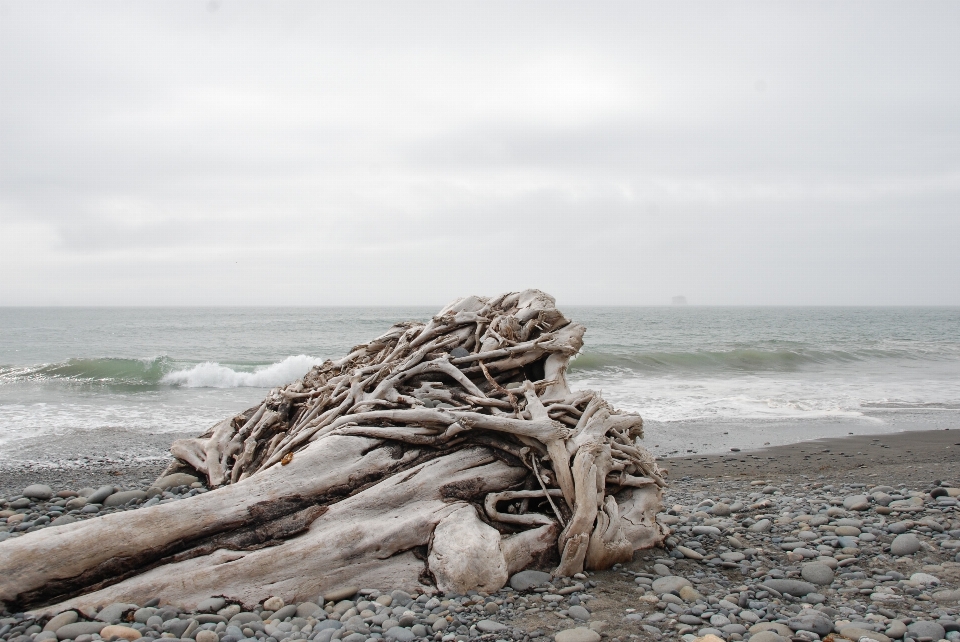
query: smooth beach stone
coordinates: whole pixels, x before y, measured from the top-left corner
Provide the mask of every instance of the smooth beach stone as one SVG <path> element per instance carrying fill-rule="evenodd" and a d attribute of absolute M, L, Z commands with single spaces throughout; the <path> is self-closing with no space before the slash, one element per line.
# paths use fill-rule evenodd
<path fill-rule="evenodd" d="M 665 577 L 668 576 L 672 576 L 672 570 L 667 566 L 663 564 L 658 564 L 653 565 L 653 570 L 657 575 Z"/>
<path fill-rule="evenodd" d="M 88 504 L 102 504 L 110 495 L 114 494 L 115 490 L 113 486 L 106 485 L 102 486 L 87 497 Z"/>
<path fill-rule="evenodd" d="M 25 497 L 33 499 L 48 500 L 53 496 L 53 491 L 48 485 L 42 484 L 34 484 L 24 488 L 21 494 Z"/>
<path fill-rule="evenodd" d="M 52 526 L 57 526 L 69 524 L 79 521 L 78 519 L 71 515 L 61 515 L 53 520 L 50 524 Z"/>
<path fill-rule="evenodd" d="M 837 536 L 850 536 L 857 537 L 861 535 L 861 530 L 854 526 L 838 526 L 834 532 Z"/>
<path fill-rule="evenodd" d="M 100 635 L 104 640 L 108 640 L 114 637 L 130 641 L 138 639 L 142 637 L 141 633 L 137 630 L 123 625 L 110 625 L 105 627 L 100 631 Z"/>
<path fill-rule="evenodd" d="M 417 638 L 409 629 L 396 626 L 387 629 L 384 633 L 384 637 L 388 638 L 392 638 L 400 642 L 411 642 Z"/>
<path fill-rule="evenodd" d="M 261 615 L 251 612 L 241 612 L 231 617 L 228 624 L 239 626 L 245 625 L 251 622 L 261 622 Z M 288 613 L 281 617 L 275 618 L 282 620 L 291 616 L 295 613 L 296 608 L 295 606 L 289 610 Z"/>
<path fill-rule="evenodd" d="M 146 498 L 146 492 L 139 490 L 133 490 L 129 491 L 123 491 L 112 494 L 104 500 L 103 505 L 107 507 L 114 507 L 123 505 L 134 499 L 138 499 L 141 500 Z"/>
<path fill-rule="evenodd" d="M 793 635 L 793 630 L 784 624 L 777 622 L 762 622 L 752 626 L 748 629 L 751 634 L 755 634 L 764 631 L 772 631 L 784 637 L 789 637 Z"/>
<path fill-rule="evenodd" d="M 936 601 L 942 603 L 954 603 L 960 601 L 960 588 L 955 590 L 942 590 L 933 593 L 931 597 Z"/>
<path fill-rule="evenodd" d="M 720 529 L 713 526 L 704 526 L 694 526 L 692 529 L 693 534 L 698 535 L 712 535 L 719 536 L 722 532 Z"/>
<path fill-rule="evenodd" d="M 816 633 L 822 637 L 833 631 L 834 625 L 832 620 L 824 614 L 813 609 L 807 609 L 796 617 L 788 620 L 787 625 L 792 631 L 810 631 Z"/>
<path fill-rule="evenodd" d="M 682 554 L 686 558 L 695 560 L 699 561 L 704 559 L 703 555 L 687 547 L 683 546 L 678 546 L 674 549 Z"/>
<path fill-rule="evenodd" d="M 66 502 L 65 507 L 68 510 L 78 510 L 84 507 L 88 502 L 87 498 L 83 497 L 76 497 Z"/>
<path fill-rule="evenodd" d="M 754 634 L 750 638 L 750 642 L 785 642 L 790 638 L 786 638 L 771 630 L 765 630 Z"/>
<path fill-rule="evenodd" d="M 681 599 L 686 602 L 695 602 L 704 598 L 696 589 L 691 586 L 684 586 L 678 590 Z"/>
<path fill-rule="evenodd" d="M 940 579 L 932 575 L 925 573 L 914 573 L 909 578 L 911 582 L 914 582 L 924 586 L 930 586 L 940 584 Z"/>
<path fill-rule="evenodd" d="M 768 519 L 761 519 L 747 528 L 752 532 L 766 532 L 770 530 L 772 526 L 772 522 Z"/>
<path fill-rule="evenodd" d="M 550 581 L 552 577 L 549 573 L 533 570 L 526 570 L 515 574 L 509 578 L 509 583 L 510 587 L 517 591 L 528 591 Z"/>
<path fill-rule="evenodd" d="M 716 504 L 711 508 L 709 512 L 714 515 L 720 517 L 724 517 L 730 515 L 732 511 L 730 505 L 721 502 Z"/>
<path fill-rule="evenodd" d="M 886 636 L 892 639 L 900 639 L 907 633 L 907 625 L 899 620 L 894 619 L 890 621 L 889 626 L 884 632 Z"/>
<path fill-rule="evenodd" d="M 183 486 L 188 486 L 200 480 L 196 477 L 185 473 L 175 473 L 160 478 L 153 483 L 151 487 L 163 490 L 167 490 L 171 488 Z"/>
<path fill-rule="evenodd" d="M 311 602 L 303 602 L 295 607 L 295 612 L 298 617 L 307 617 L 311 616 L 323 607 Z M 387 596 L 388 600 L 389 596 Z"/>
<path fill-rule="evenodd" d="M 601 638 L 600 634 L 586 627 L 575 627 L 577 628 L 567 629 L 556 633 L 554 637 L 556 642 L 600 642 Z"/>
<path fill-rule="evenodd" d="M 56 633 L 52 631 L 43 631 L 34 635 L 32 642 L 55 642 L 57 639 Z"/>
<path fill-rule="evenodd" d="M 209 630 L 201 630 L 196 633 L 195 638 L 196 642 L 219 642 L 219 635 L 215 631 Z"/>
<path fill-rule="evenodd" d="M 931 638 L 936 641 L 944 638 L 946 632 L 943 626 L 934 621 L 924 620 L 910 623 L 907 627 L 907 635 L 914 638 L 920 638 L 924 637 Z"/>
<path fill-rule="evenodd" d="M 284 620 L 287 618 L 297 616 L 298 608 L 297 604 L 292 604 L 281 607 L 283 608 L 275 610 L 272 616 L 273 619 Z"/>
<path fill-rule="evenodd" d="M 840 635 L 851 640 L 859 640 L 864 637 L 870 638 L 879 642 L 891 642 L 890 638 L 884 634 L 875 631 L 853 626 L 848 626 L 840 628 Z"/>
<path fill-rule="evenodd" d="M 816 591 L 816 587 L 812 583 L 797 580 L 783 579 L 771 579 L 763 581 L 762 585 L 770 588 L 782 594 L 787 593 L 796 597 L 801 597 L 805 595 Z"/>
<path fill-rule="evenodd" d="M 870 504 L 868 496 L 864 495 L 855 495 L 846 497 L 843 501 L 843 506 L 846 510 L 857 511 L 863 511 L 869 509 Z"/>
<path fill-rule="evenodd" d="M 190 625 L 190 620 L 185 620 L 175 617 L 164 622 L 161 628 L 164 632 L 173 634 L 177 638 L 181 638 Z"/>
<path fill-rule="evenodd" d="M 582 606 L 578 605 L 573 605 L 568 610 L 568 615 L 573 619 L 585 621 L 590 619 L 590 613 L 587 609 Z"/>
<path fill-rule="evenodd" d="M 677 576 L 669 576 L 659 578 L 653 581 L 652 587 L 653 591 L 659 594 L 664 593 L 669 593 L 673 591 L 678 591 L 684 587 L 692 586 L 691 582 L 685 578 Z"/>
<path fill-rule="evenodd" d="M 821 585 L 827 585 L 831 584 L 835 576 L 833 569 L 826 565 L 818 562 L 812 562 L 803 565 L 801 569 L 801 575 L 803 579 L 814 584 Z"/>
<path fill-rule="evenodd" d="M 902 556 L 911 555 L 919 551 L 921 547 L 919 539 L 913 533 L 906 533 L 897 536 L 890 545 L 890 554 L 897 556 Z"/>
<path fill-rule="evenodd" d="M 79 618 L 77 611 L 65 611 L 51 618 L 45 626 L 44 625 L 43 631 L 49 631 L 56 632 L 56 630 L 63 626 L 77 622 Z"/>
<path fill-rule="evenodd" d="M 476 626 L 479 631 L 486 633 L 493 633 L 507 629 L 508 627 L 502 624 L 492 620 L 485 620 L 477 621 Z"/>
<path fill-rule="evenodd" d="M 284 601 L 279 597 L 273 596 L 264 601 L 263 605 L 263 609 L 276 612 L 277 611 L 285 606 Z"/>
<path fill-rule="evenodd" d="M 100 631 L 107 626 L 105 622 L 77 622 L 61 626 L 56 632 L 58 640 L 75 639 L 81 635 L 99 634 Z"/>

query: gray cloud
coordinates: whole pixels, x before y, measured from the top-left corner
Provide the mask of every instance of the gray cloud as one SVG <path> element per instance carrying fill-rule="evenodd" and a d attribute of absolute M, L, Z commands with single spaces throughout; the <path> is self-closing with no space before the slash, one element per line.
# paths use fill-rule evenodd
<path fill-rule="evenodd" d="M 0 272 L 0 304 L 435 304 L 461 294 L 537 285 L 568 303 L 661 304 L 677 293 L 708 304 L 960 304 L 960 94 L 960 8 L 954 3 L 483 3 L 96 3 L 0 2 Z"/>

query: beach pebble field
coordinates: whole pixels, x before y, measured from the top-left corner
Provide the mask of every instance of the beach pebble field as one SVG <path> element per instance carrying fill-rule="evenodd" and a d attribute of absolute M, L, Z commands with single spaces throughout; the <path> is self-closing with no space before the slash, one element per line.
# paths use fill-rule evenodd
<path fill-rule="evenodd" d="M 785 452 L 775 463 L 746 473 L 723 469 L 723 457 L 667 461 L 674 475 L 658 519 L 669 531 L 664 547 L 638 552 L 631 563 L 567 578 L 550 578 L 549 569 L 523 571 L 511 577 L 508 586 L 492 594 L 445 595 L 431 591 L 413 595 L 388 587 L 343 586 L 305 602 L 286 604 L 277 596 L 258 604 L 237 604 L 216 595 L 187 612 L 160 595 L 145 604 L 102 604 L 97 611 L 66 611 L 58 614 L 2 613 L 0 638 L 12 642 L 134 640 L 142 637 L 195 642 L 277 642 L 303 640 L 325 642 L 513 640 L 517 642 L 623 642 L 641 639 L 692 641 L 710 635 L 720 640 L 766 642 L 834 640 L 960 641 L 960 478 L 955 461 L 917 463 L 927 457 L 877 460 L 848 469 L 810 470 L 804 454 Z M 35 483 L 1 500 L 0 538 L 22 537 L 24 533 L 113 511 L 131 510 L 208 491 L 190 476 L 175 476 L 138 489 L 110 486 L 64 489 Z"/>

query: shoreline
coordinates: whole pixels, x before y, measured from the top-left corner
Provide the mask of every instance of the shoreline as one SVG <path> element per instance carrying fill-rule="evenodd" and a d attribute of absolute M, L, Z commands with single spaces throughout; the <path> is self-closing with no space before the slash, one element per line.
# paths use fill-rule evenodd
<path fill-rule="evenodd" d="M 727 475 L 743 477 L 749 474 L 817 476 L 844 473 L 868 480 L 891 468 L 904 480 L 960 479 L 960 423 L 955 429 L 913 430 L 822 438 L 786 444 L 708 454 L 693 454 L 657 458 L 669 472 L 668 482 L 674 483 L 683 478 L 712 478 Z M 0 497 L 12 495 L 31 484 L 41 483 L 73 490 L 85 486 L 96 487 L 110 483 L 125 488 L 145 488 L 158 477 L 171 461 L 169 447 L 173 440 L 196 435 L 175 433 L 142 434 L 122 429 L 98 430 L 97 441 L 91 442 L 88 435 L 78 434 L 54 436 L 20 449 L 21 459 L 0 459 Z"/>

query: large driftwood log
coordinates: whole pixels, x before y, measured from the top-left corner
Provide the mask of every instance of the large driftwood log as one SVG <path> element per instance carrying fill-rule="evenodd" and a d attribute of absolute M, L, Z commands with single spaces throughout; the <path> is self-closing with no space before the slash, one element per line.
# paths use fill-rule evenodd
<path fill-rule="evenodd" d="M 555 575 L 568 575 L 629 560 L 635 550 L 659 544 L 664 536 L 655 520 L 664 481 L 653 457 L 640 445 L 642 418 L 614 411 L 595 391 L 570 391 L 565 374 L 570 360 L 580 349 L 585 328 L 564 318 L 544 292 L 530 290 L 491 298 L 471 297 L 454 302 L 427 323 L 403 323 L 339 360 L 323 362 L 294 384 L 272 391 L 262 404 L 214 426 L 202 437 L 174 442 L 175 463 L 167 472 L 185 471 L 203 475 L 213 491 L 180 501 L 45 529 L 0 544 L 0 599 L 10 608 L 49 606 L 49 611 L 121 601 L 136 602 L 159 594 L 188 608 L 211 595 L 222 595 L 250 605 L 276 594 L 288 601 L 310 599 L 343 584 L 460 592 L 499 589 L 514 571 L 555 560 Z"/>

